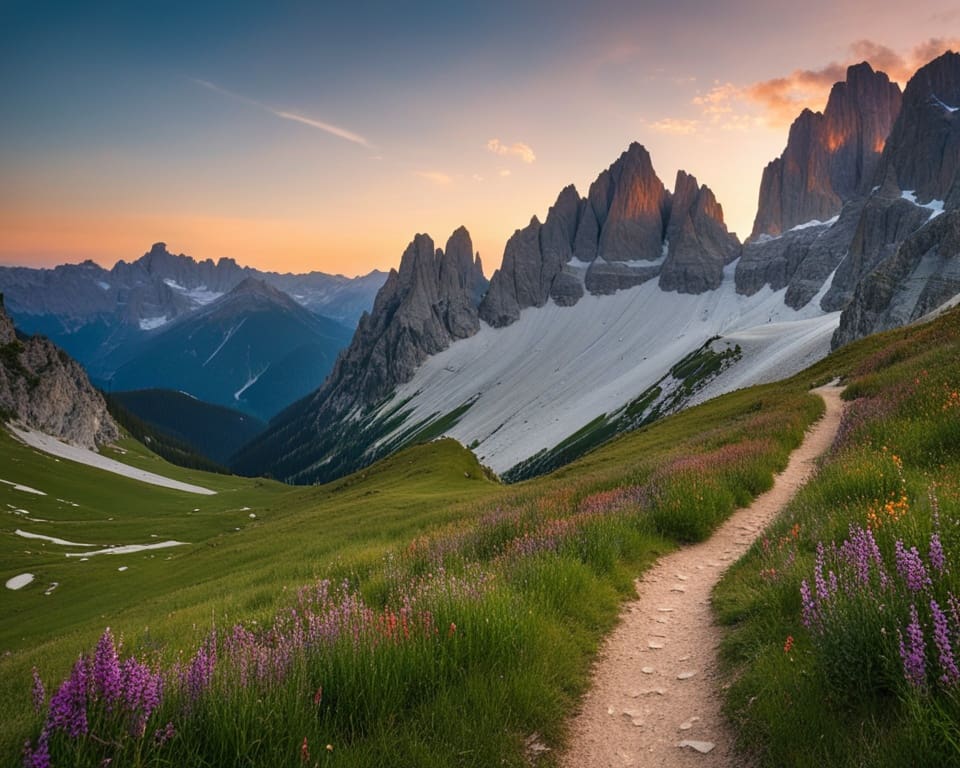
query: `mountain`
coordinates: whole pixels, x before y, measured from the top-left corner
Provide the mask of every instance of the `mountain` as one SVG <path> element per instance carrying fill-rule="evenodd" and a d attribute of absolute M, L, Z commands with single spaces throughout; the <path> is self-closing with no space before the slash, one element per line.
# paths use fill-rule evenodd
<path fill-rule="evenodd" d="M 725 228 L 721 207 L 710 190 L 682 170 L 669 191 L 657 176 L 647 150 L 635 142 L 593 182 L 585 198 L 571 185 L 561 191 L 543 222 L 535 217 L 507 241 L 502 261 L 465 332 L 394 321 L 398 278 L 392 275 L 323 388 L 279 415 L 264 433 L 236 456 L 234 467 L 249 474 L 264 471 L 293 482 L 325 481 L 359 468 L 404 445 L 447 434 L 470 446 L 493 469 L 513 480 L 555 467 L 613 435 L 730 389 L 784 377 L 817 360 L 846 339 L 919 316 L 957 294 L 958 189 L 956 178 L 956 54 L 947 54 L 918 72 L 904 92 L 865 63 L 848 68 L 846 80 L 834 86 L 824 113 L 802 112 L 791 128 L 786 150 L 763 174 L 755 233 L 743 247 Z M 404 255 L 401 273 L 427 262 L 433 244 L 420 235 Z"/>
<path fill-rule="evenodd" d="M 91 385 L 81 366 L 48 340 L 41 337 L 23 337 L 16 332 L 12 321 L 5 310 L 3 297 L 0 293 L 0 416 L 4 421 L 13 420 L 68 442 L 90 448 L 117 440 L 120 435 L 118 427 L 108 413 L 102 397 Z"/>
<path fill-rule="evenodd" d="M 378 270 L 356 279 L 316 272 L 300 275 L 265 272 L 240 266 L 232 259 L 197 261 L 187 256 L 170 254 L 164 243 L 156 243 L 145 255 L 130 263 L 121 261 L 108 271 L 91 261 L 47 269 L 0 267 L 0 291 L 5 292 L 10 313 L 24 331 L 46 335 L 79 360 L 96 380 L 106 381 L 121 364 L 133 357 L 150 333 L 215 301 L 249 277 L 259 279 L 287 293 L 308 310 L 353 327 L 372 302 L 386 275 Z"/>
<path fill-rule="evenodd" d="M 280 409 L 318 387 L 332 367 L 337 354 L 349 341 L 351 330 L 331 320 L 313 315 L 284 293 L 256 278 L 247 278 L 228 293 L 202 308 L 165 327 L 139 346 L 138 353 L 116 370 L 109 383 L 110 390 L 158 388 L 178 390 L 204 401 L 238 409 L 266 420 Z"/>
<path fill-rule="evenodd" d="M 902 109 L 879 162 L 875 183 L 882 184 L 871 204 L 874 221 L 883 217 L 885 229 L 910 230 L 904 237 L 889 238 L 894 243 L 873 252 L 861 245 L 866 236 L 857 238 L 853 255 L 867 254 L 868 271 L 857 284 L 845 308 L 834 340 L 837 346 L 869 334 L 914 321 L 960 293 L 960 54 L 948 52 L 920 69 L 906 85 Z"/>
<path fill-rule="evenodd" d="M 316 393 L 288 409 L 274 420 L 266 436 L 261 436 L 236 456 L 232 465 L 240 471 L 257 474 L 266 466 L 279 477 L 289 477 L 319 462 L 331 468 L 349 469 L 352 449 L 368 435 L 365 425 L 343 421 L 347 414 L 365 411 L 370 404 L 389 396 L 398 385 L 408 381 L 426 357 L 438 353 L 454 341 L 474 335 L 480 328 L 478 305 L 486 286 L 479 255 L 475 256 L 468 231 L 461 226 L 448 239 L 445 250 L 436 249 L 430 236 L 418 233 L 403 254 L 398 271 L 393 269 L 376 297 L 372 314 L 364 314 L 348 349 L 341 354 L 330 377 Z M 317 435 L 317 424 L 328 424 L 332 428 Z"/>
<path fill-rule="evenodd" d="M 665 190 L 644 147 L 634 142 L 592 185 L 585 199 L 571 185 L 562 190 L 542 225 L 536 218 L 512 236 L 484 297 L 477 303 L 479 282 L 462 279 L 445 291 L 433 292 L 438 265 L 451 258 L 456 237 L 469 237 L 460 229 L 449 242 L 445 256 L 434 259 L 432 241 L 419 234 L 404 253 L 399 272 L 391 275 L 327 382 L 319 391 L 278 416 L 267 431 L 236 456 L 231 466 L 243 473 L 265 472 L 298 483 L 335 478 L 409 443 L 448 433 L 473 446 L 499 472 L 533 453 L 530 440 L 561 440 L 579 426 L 570 420 L 594 418 L 597 405 L 617 407 L 656 382 L 674 362 L 700 347 L 738 312 L 730 273 L 722 300 L 717 290 L 740 248 L 723 223 L 722 211 L 710 190 L 687 173 L 678 173 L 673 193 Z M 446 303 L 458 303 L 464 310 L 460 333 L 438 321 Z M 639 369 L 636 364 L 649 355 L 664 367 Z M 469 261 L 461 257 L 460 275 L 469 275 Z M 663 333 L 680 337 L 679 346 L 664 340 Z M 693 319 L 697 328 L 688 337 L 683 331 Z M 405 290 L 406 284 L 431 286 L 422 290 Z M 723 319 L 703 325 L 704 314 Z M 563 419 L 550 417 L 562 409 Z"/>
<path fill-rule="evenodd" d="M 221 466 L 225 465 L 231 455 L 265 429 L 266 422 L 239 411 L 207 403 L 180 392 L 169 390 L 152 389 L 110 393 L 108 401 L 118 403 L 129 412 L 156 430 L 183 442 L 195 452 L 210 459 Z M 158 453 L 154 439 L 146 441 L 150 448 Z"/>
<path fill-rule="evenodd" d="M 721 208 L 707 186 L 699 187 L 695 178 L 680 170 L 671 195 L 654 171 L 648 152 L 635 142 L 592 183 L 587 198 L 581 198 L 572 185 L 562 190 L 542 225 L 535 216 L 524 230 L 517 230 L 507 243 L 501 268 L 495 272 L 479 310 L 482 319 L 496 328 L 515 322 L 524 308 L 545 306 L 549 298 L 562 307 L 576 304 L 585 293 L 610 294 L 659 277 L 662 289 L 695 294 L 718 287 L 723 266 L 737 257 L 740 243 L 726 230 Z"/>
<path fill-rule="evenodd" d="M 882 72 L 875 72 L 867 62 L 848 67 L 845 81 L 834 84 L 823 113 L 805 109 L 791 126 L 787 145 L 782 155 L 770 163 L 763 172 L 752 239 L 762 235 L 779 235 L 795 226 L 815 220 L 825 221 L 838 214 L 846 201 L 869 190 L 879 158 L 901 105 L 901 89 Z"/>

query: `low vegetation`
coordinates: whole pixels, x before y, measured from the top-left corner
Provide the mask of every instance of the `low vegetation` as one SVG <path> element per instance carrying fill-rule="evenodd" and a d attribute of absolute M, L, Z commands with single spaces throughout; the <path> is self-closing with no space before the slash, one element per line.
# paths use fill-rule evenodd
<path fill-rule="evenodd" d="M 3 537 L 3 562 L 38 575 L 36 583 L 0 597 L 7 621 L 0 633 L 0 753 L 5 764 L 138 766 L 525 765 L 536 758 L 549 764 L 564 740 L 564 723 L 587 684 L 592 656 L 644 566 L 679 543 L 703 539 L 734 509 L 765 489 L 824 405 L 806 390 L 838 374 L 848 375 L 853 406 L 830 458 L 781 524 L 731 574 L 715 597 L 719 613 L 733 628 L 724 650 L 733 676 L 729 707 L 747 746 L 772 765 L 883 763 L 883 755 L 950 755 L 957 718 L 942 636 L 958 648 L 950 595 L 957 595 L 958 447 L 960 406 L 955 406 L 957 314 L 932 326 L 855 345 L 791 381 L 733 393 L 616 439 L 546 477 L 505 487 L 488 476 L 470 453 L 448 439 L 417 446 L 330 485 L 304 488 L 176 469 L 127 442 L 125 461 L 218 490 L 211 498 L 151 488 L 70 465 L 53 472 L 31 451 L 0 436 L 6 478 L 49 492 L 26 503 L 5 485 L 1 495 L 58 524 L 48 529 L 72 541 L 144 541 L 151 534 L 191 544 L 123 560 L 106 557 L 66 561 L 59 546 Z M 865 621 L 881 604 L 867 595 L 860 552 L 866 552 L 869 588 L 890 590 L 880 620 Z"/>
<path fill-rule="evenodd" d="M 741 735 L 742 745 L 769 766 L 943 766 L 960 764 L 960 511 L 960 318 L 955 312 L 936 324 L 893 332 L 864 342 L 846 354 L 848 408 L 837 439 L 814 481 L 806 486 L 774 527 L 716 589 L 715 605 L 722 620 L 732 627 L 723 651 L 732 676 L 727 708 Z"/>

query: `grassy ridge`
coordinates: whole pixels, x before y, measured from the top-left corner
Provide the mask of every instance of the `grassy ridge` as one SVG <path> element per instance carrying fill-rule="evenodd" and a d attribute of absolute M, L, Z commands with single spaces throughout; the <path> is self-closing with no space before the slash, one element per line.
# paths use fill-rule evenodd
<path fill-rule="evenodd" d="M 849 403 L 838 440 L 815 479 L 802 490 L 783 517 L 718 586 L 713 599 L 720 618 L 731 627 L 722 651 L 733 677 L 727 704 L 745 747 L 769 766 L 944 766 L 960 764 L 960 679 L 954 654 L 960 650 L 960 527 L 960 317 L 955 311 L 934 324 L 892 332 L 860 343 L 827 364 L 847 375 Z"/>
<path fill-rule="evenodd" d="M 49 491 L 94 511 L 51 533 L 76 541 L 143 542 L 151 534 L 191 542 L 191 546 L 138 555 L 123 574 L 112 556 L 67 562 L 56 545 L 39 548 L 9 536 L 2 538 L 4 565 L 39 576 L 35 585 L 1 597 L 0 609 L 19 612 L 0 640 L 12 654 L 0 660 L 0 748 L 10 757 L 41 734 L 45 714 L 35 715 L 30 703 L 30 668 L 37 665 L 50 696 L 68 673 L 79 652 L 90 653 L 106 625 L 123 638 L 122 658 L 132 654 L 164 677 L 166 694 L 137 739 L 100 692 L 90 691 L 91 724 L 97 737 L 76 742 L 55 729 L 48 742 L 59 764 L 95 764 L 109 756 L 117 764 L 232 764 L 241 753 L 249 765 L 298 765 L 305 737 L 311 764 L 331 759 L 347 765 L 521 765 L 538 744 L 559 745 L 564 720 L 582 691 L 593 652 L 643 566 L 678 542 L 703 538 L 735 507 L 766 488 L 823 404 L 806 393 L 808 380 L 738 392 L 614 441 L 547 478 L 507 487 L 491 482 L 469 453 L 448 440 L 417 447 L 326 487 L 302 488 L 163 467 L 163 473 L 218 489 L 217 497 L 186 496 L 71 467 L 73 475 L 45 472 L 29 450 L 3 439 L 0 450 L 23 469 L 14 479 Z M 216 642 L 218 664 L 193 695 L 187 674 L 205 643 Z M 299 595 L 325 584 L 330 600 L 301 604 Z M 282 670 L 275 676 L 251 676 L 252 658 Z M 43 506 L 37 499 L 30 511 L 59 521 L 67 510 Z M 158 470 L 156 458 L 131 450 L 126 460 Z M 399 636 L 391 628 L 407 614 L 419 631 Z M 297 632 L 297 625 L 329 628 L 321 637 Z M 161 744 L 162 730 L 169 721 L 176 736 Z M 62 583 L 50 597 L 41 594 L 52 580 Z M 229 645 L 239 624 L 247 640 Z"/>

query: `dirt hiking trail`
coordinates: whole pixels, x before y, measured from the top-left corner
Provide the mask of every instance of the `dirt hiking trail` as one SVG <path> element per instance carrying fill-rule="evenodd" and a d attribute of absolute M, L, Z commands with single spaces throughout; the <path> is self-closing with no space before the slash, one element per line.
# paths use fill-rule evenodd
<path fill-rule="evenodd" d="M 711 591 L 725 570 L 744 553 L 813 472 L 816 458 L 831 446 L 842 415 L 841 387 L 830 385 L 812 391 L 826 401 L 826 414 L 808 431 L 802 445 L 792 453 L 785 471 L 776 477 L 772 489 L 758 497 L 749 507 L 737 511 L 706 541 L 664 556 L 637 581 L 638 598 L 624 607 L 619 624 L 603 645 L 594 668 L 591 687 L 571 725 L 569 746 L 559 763 L 566 768 L 667 768 L 692 766 L 733 768 L 744 764 L 734 751 L 734 739 L 722 715 L 717 653 L 722 631 L 714 622 L 710 606 Z"/>

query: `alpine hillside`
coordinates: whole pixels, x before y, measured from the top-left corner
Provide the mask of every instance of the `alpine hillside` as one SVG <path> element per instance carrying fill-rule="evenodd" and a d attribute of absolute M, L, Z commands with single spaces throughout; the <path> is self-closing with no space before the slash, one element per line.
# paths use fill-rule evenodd
<path fill-rule="evenodd" d="M 269 430 L 236 456 L 235 468 L 246 473 L 265 471 L 291 482 L 325 481 L 354 470 L 401 446 L 445 434 L 472 448 L 495 471 L 517 478 L 558 465 L 612 435 L 729 389 L 782 378 L 826 355 L 832 345 L 917 318 L 956 294 L 958 123 L 960 56 L 949 52 L 919 70 L 903 91 L 865 63 L 850 67 L 845 81 L 834 85 L 824 113 L 802 112 L 791 128 L 785 151 L 764 173 L 753 237 L 743 246 L 725 228 L 721 207 L 710 190 L 681 170 L 670 192 L 656 174 L 649 153 L 635 142 L 597 178 L 583 198 L 572 185 L 562 190 L 542 223 L 535 217 L 508 240 L 501 265 L 472 316 L 473 289 L 463 280 L 440 291 L 420 273 L 433 245 L 421 234 L 413 241 L 324 386 L 276 418 Z M 438 320 L 450 303 L 465 307 L 470 320 L 453 331 Z M 432 322 L 412 325 L 395 300 L 401 283 L 407 303 Z M 400 339 L 404 351 L 398 360 L 390 357 Z M 439 255 L 430 268 L 439 275 Z"/>

